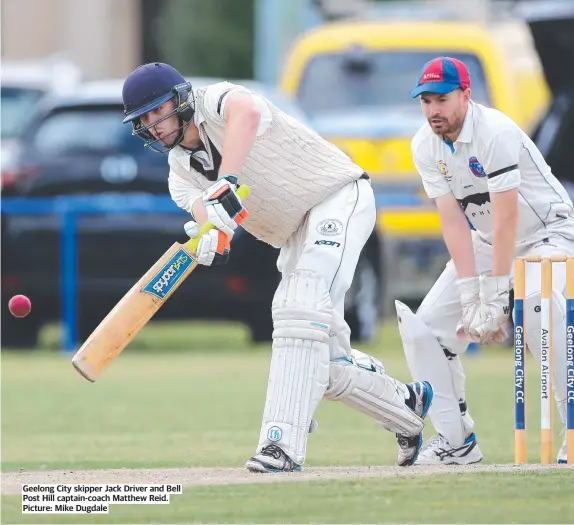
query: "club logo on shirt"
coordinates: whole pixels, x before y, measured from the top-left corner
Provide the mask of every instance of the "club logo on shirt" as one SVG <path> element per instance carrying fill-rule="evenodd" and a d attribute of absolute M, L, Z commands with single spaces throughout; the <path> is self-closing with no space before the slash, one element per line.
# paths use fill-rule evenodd
<path fill-rule="evenodd" d="M 343 225 L 339 220 L 335 219 L 327 219 L 320 222 L 317 226 L 317 232 L 323 235 L 330 236 L 337 235 L 343 231 Z"/>
<path fill-rule="evenodd" d="M 441 159 L 438 163 L 438 168 L 445 178 L 448 183 L 452 180 L 452 175 L 449 174 L 446 163 L 442 160 Z"/>
<path fill-rule="evenodd" d="M 469 167 L 472 172 L 474 176 L 481 178 L 482 178 L 487 176 L 484 170 L 484 169 L 475 156 L 469 158 Z"/>

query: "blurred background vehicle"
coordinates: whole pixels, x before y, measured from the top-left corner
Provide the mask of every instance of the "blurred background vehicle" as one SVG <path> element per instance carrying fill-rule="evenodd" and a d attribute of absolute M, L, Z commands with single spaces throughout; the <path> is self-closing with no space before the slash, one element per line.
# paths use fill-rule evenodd
<path fill-rule="evenodd" d="M 572 145 L 574 141 L 574 70 L 564 67 L 563 58 L 574 54 L 574 2 L 565 2 L 553 0 L 522 1 L 516 7 L 515 15 L 528 22 L 534 41 L 537 52 L 542 61 L 545 77 L 552 93 L 552 101 L 548 109 L 530 135 L 551 167 L 554 174 L 558 178 L 574 202 L 574 149 Z M 507 344 L 512 345 L 512 340 L 510 336 Z M 511 307 L 513 307 L 513 294 L 511 294 Z"/>
<path fill-rule="evenodd" d="M 6 181 L 9 185 L 14 174 L 11 169 L 13 159 L 17 156 L 20 141 L 20 137 L 27 123 L 32 117 L 38 102 L 49 93 L 65 93 L 73 91 L 81 80 L 83 75 L 79 68 L 68 60 L 56 57 L 49 57 L 43 60 L 2 60 L 1 73 L 1 83 L 0 156 L 2 179 L 2 184 Z"/>
<path fill-rule="evenodd" d="M 122 124 L 121 80 L 85 82 L 74 94 L 51 94 L 39 102 L 37 111 L 23 129 L 21 150 L 13 162 L 13 179 L 7 182 L 2 192 L 9 197 L 51 197 L 67 195 L 107 196 L 138 195 L 165 195 L 167 190 L 167 157 L 145 148 L 142 141 L 131 133 L 131 127 Z M 159 213 L 91 215 L 78 218 L 78 337 L 83 341 L 117 302 L 175 240 L 186 241 L 182 225 L 188 216 L 184 211 L 173 215 Z M 232 256 L 227 266 L 196 271 L 153 319 L 203 319 L 239 321 L 247 324 L 255 341 L 271 339 L 272 325 L 270 305 L 280 277 L 275 266 L 278 251 L 241 229 L 234 237 Z M 25 293 L 34 298 L 33 323 L 21 323 L 6 312 L 2 321 L 3 345 L 31 347 L 36 344 L 39 331 L 44 324 L 59 320 L 61 313 L 61 281 L 60 218 L 56 216 L 3 215 L 2 299 L 5 304 L 14 293 Z M 370 315 L 370 332 L 375 330 L 378 322 L 376 302 L 380 298 L 376 291 L 378 262 L 366 260 L 349 296 L 348 307 L 354 323 Z M 288 114 L 306 120 L 301 110 L 274 87 L 253 81 L 234 80 L 268 97 Z M 188 78 L 196 88 L 222 80 L 214 78 Z M 366 328 L 356 327 L 357 337 L 365 333 Z M 31 250 L 42 257 L 29 257 Z"/>
<path fill-rule="evenodd" d="M 373 177 L 378 204 L 380 232 L 385 236 L 389 271 L 386 304 L 386 312 L 394 314 L 393 300 L 398 298 L 416 308 L 443 268 L 448 255 L 440 233 L 440 224 L 433 205 L 421 191 L 420 179 L 411 160 L 410 140 L 424 121 L 418 100 L 412 100 L 410 94 L 423 64 L 437 56 L 451 56 L 466 62 L 471 74 L 473 100 L 500 109 L 528 131 L 533 129 L 548 105 L 551 96 L 526 22 L 508 14 L 499 17 L 495 6 L 485 12 L 482 19 L 476 17 L 476 11 L 463 12 L 467 3 L 441 5 L 411 1 L 375 3 L 368 10 L 359 5 L 355 14 L 340 15 L 336 21 L 313 28 L 296 39 L 286 59 L 281 79 L 282 89 L 297 100 L 318 132 L 345 151 Z"/>
<path fill-rule="evenodd" d="M 545 76 L 552 93 L 552 103 L 539 123 L 532 131 L 531 136 L 545 157 L 557 177 L 565 186 L 574 201 L 574 125 L 574 69 L 564 66 L 564 58 L 574 55 L 574 2 L 539 1 L 520 4 L 516 13 L 528 21 L 535 43 L 537 52 L 542 60 Z"/>

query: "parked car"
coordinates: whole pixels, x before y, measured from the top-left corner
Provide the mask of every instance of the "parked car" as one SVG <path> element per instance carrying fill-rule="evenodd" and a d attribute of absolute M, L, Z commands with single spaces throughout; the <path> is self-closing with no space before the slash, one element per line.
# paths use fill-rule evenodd
<path fill-rule="evenodd" d="M 3 196 L 42 197 L 69 195 L 167 195 L 167 157 L 148 150 L 122 121 L 121 81 L 86 82 L 74 95 L 45 99 L 22 135 L 24 148 L 18 158 L 16 175 L 11 184 L 4 188 Z M 174 205 L 175 214 L 110 214 L 83 216 L 78 219 L 78 307 L 79 339 L 84 340 L 112 307 L 173 242 L 187 240 L 182 226 L 189 216 Z M 234 237 L 231 259 L 225 267 L 200 268 L 189 277 L 153 319 L 208 319 L 241 321 L 247 324 L 255 341 L 270 340 L 272 331 L 271 304 L 273 295 L 280 278 L 276 265 L 278 251 L 239 228 Z M 2 214 L 2 298 L 4 306 L 13 293 L 26 293 L 33 299 L 33 313 L 26 320 L 14 320 L 3 307 L 2 342 L 4 346 L 35 346 L 40 326 L 60 319 L 61 303 L 59 224 L 58 216 L 7 216 Z M 359 272 L 350 295 L 349 311 L 350 323 L 363 323 L 355 330 L 358 336 L 373 332 L 368 322 L 377 311 L 376 269 L 372 270 L 362 261 L 363 271 Z M 298 107 L 272 87 L 237 81 L 263 93 L 286 112 L 304 119 Z M 190 78 L 192 84 L 198 87 L 219 79 Z M 368 261 L 371 256 L 369 247 L 364 251 Z"/>
<path fill-rule="evenodd" d="M 19 139 L 40 100 L 49 93 L 65 93 L 75 89 L 82 77 L 81 71 L 72 63 L 66 60 L 53 59 L 34 61 L 23 61 L 3 60 L 1 80 L 0 158 L 2 175 L 2 181 L 9 181 L 14 176 L 11 167 L 13 162 L 17 156 L 20 143 Z"/>

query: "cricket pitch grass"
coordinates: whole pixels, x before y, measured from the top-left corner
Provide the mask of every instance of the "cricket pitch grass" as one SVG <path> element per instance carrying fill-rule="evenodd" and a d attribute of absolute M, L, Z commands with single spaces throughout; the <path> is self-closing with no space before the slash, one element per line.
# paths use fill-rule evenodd
<path fill-rule="evenodd" d="M 397 468 L 395 436 L 381 429 L 369 419 L 340 404 L 323 401 L 316 415 L 320 428 L 309 437 L 307 462 L 302 473 L 267 475 L 250 474 L 242 467 L 257 445 L 271 350 L 266 346 L 250 347 L 240 332 L 218 328 L 150 327 L 138 337 L 139 346 L 129 347 L 95 384 L 88 383 L 75 372 L 68 356 L 54 351 L 2 352 L 2 523 L 479 523 L 574 523 L 574 471 L 571 466 L 540 466 L 539 369 L 531 358 L 527 360 L 527 392 L 529 465 L 513 466 L 513 356 L 510 348 L 483 348 L 478 355 L 464 355 L 469 409 L 476 422 L 476 432 L 485 458 L 482 464 L 468 467 Z M 170 505 L 111 505 L 108 515 L 22 515 L 21 510 L 21 483 L 183 483 L 183 495 L 172 495 Z M 379 344 L 360 348 L 382 359 L 389 373 L 404 381 L 410 380 L 393 322 L 382 327 Z M 555 452 L 563 440 L 556 417 Z M 430 421 L 425 430 L 426 440 L 434 434 Z"/>

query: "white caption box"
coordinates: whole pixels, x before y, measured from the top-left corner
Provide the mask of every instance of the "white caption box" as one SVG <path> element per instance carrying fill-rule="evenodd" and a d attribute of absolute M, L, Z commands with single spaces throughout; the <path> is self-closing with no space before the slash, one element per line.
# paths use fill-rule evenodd
<path fill-rule="evenodd" d="M 22 484 L 22 514 L 47 514 L 51 513 L 76 514 L 108 514 L 110 504 L 170 504 L 170 494 L 182 494 L 182 484 L 128 484 L 118 483 L 116 484 Z"/>

